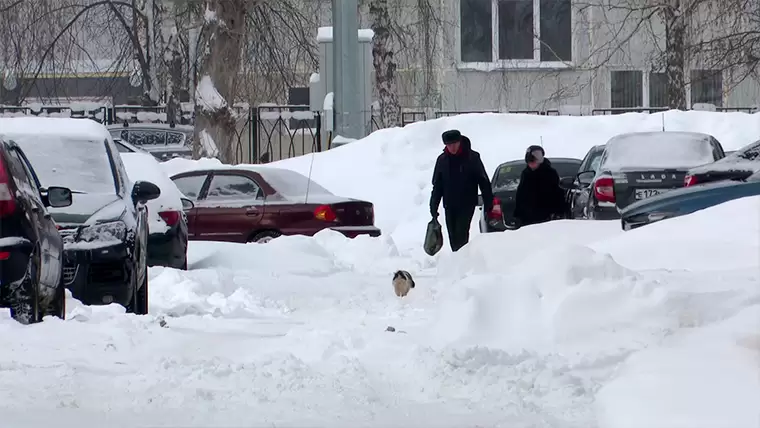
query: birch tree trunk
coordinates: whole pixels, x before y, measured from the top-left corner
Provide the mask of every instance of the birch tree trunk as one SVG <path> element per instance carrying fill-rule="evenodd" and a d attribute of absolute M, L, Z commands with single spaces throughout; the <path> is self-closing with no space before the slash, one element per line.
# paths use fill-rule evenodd
<path fill-rule="evenodd" d="M 662 12 L 665 25 L 666 37 L 665 59 L 666 67 L 666 80 L 668 107 L 672 109 L 677 109 L 686 110 L 687 106 L 686 99 L 685 61 L 687 17 L 681 0 L 667 0 Z"/>
<path fill-rule="evenodd" d="M 202 31 L 201 51 L 199 61 L 199 79 L 195 91 L 195 133 L 194 154 L 196 158 L 203 156 L 216 157 L 224 163 L 235 163 L 237 141 L 236 122 L 233 109 L 235 90 L 241 63 L 241 56 L 247 11 L 247 0 L 205 0 L 204 27 Z"/>
<path fill-rule="evenodd" d="M 390 29 L 392 22 L 388 9 L 388 0 L 372 0 L 369 4 L 369 10 L 371 25 L 374 35 L 372 48 L 373 60 L 373 65 L 375 73 L 375 84 L 378 94 L 380 109 L 380 118 L 381 126 L 386 127 L 400 126 L 400 105 L 397 92 L 396 70 L 398 65 L 394 62 L 394 53 L 390 41 Z"/>

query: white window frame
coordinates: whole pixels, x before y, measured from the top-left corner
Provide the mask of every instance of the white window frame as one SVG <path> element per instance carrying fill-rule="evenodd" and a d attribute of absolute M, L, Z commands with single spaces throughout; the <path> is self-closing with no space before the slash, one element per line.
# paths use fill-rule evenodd
<path fill-rule="evenodd" d="M 578 51 L 578 36 L 574 30 L 577 26 L 577 20 L 574 8 L 574 0 L 571 0 L 571 7 L 570 11 L 571 19 L 571 61 L 541 61 L 540 57 L 541 49 L 540 18 L 540 0 L 533 0 L 533 23 L 535 36 L 533 40 L 533 59 L 523 59 L 505 60 L 499 59 L 499 37 L 498 14 L 498 4 L 500 0 L 491 0 L 492 51 L 492 62 L 463 62 L 461 58 L 461 30 L 457 36 L 458 44 L 458 69 L 463 70 L 488 71 L 511 69 L 566 69 L 573 68 L 576 55 Z M 461 4 L 457 10 L 458 18 L 461 27 Z"/>
<path fill-rule="evenodd" d="M 643 106 L 633 108 L 658 108 L 650 106 L 650 98 L 649 94 L 650 84 L 650 73 L 665 73 L 661 71 L 649 69 L 618 67 L 608 67 L 608 74 L 607 97 L 607 105 L 611 107 L 612 103 L 611 76 L 614 71 L 638 71 L 642 73 L 642 102 Z M 709 71 L 708 69 L 696 68 L 687 68 L 685 71 L 688 76 L 686 86 L 686 103 L 687 109 L 692 109 L 691 96 L 691 71 Z M 726 107 L 727 97 L 724 88 L 722 88 L 722 101 L 723 107 Z"/>

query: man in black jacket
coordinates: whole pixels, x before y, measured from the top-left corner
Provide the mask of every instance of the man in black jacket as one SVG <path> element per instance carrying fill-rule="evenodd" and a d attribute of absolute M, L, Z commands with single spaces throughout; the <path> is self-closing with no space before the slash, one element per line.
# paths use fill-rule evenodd
<path fill-rule="evenodd" d="M 527 166 L 522 172 L 516 195 L 514 216 L 518 221 L 520 226 L 541 223 L 557 218 L 561 218 L 565 212 L 565 202 L 563 192 L 559 185 L 560 178 L 556 170 L 551 166 L 551 162 L 544 157 L 545 153 L 543 148 L 539 146 L 530 146 L 526 151 L 525 159 Z"/>
<path fill-rule="evenodd" d="M 493 196 L 490 180 L 486 172 L 479 153 L 471 149 L 471 141 L 457 130 L 448 130 L 441 135 L 445 146 L 444 152 L 437 158 L 432 180 L 433 188 L 430 201 L 430 212 L 435 219 L 438 215 L 438 208 L 442 198 L 444 208 L 451 250 L 455 252 L 468 243 L 470 225 L 477 205 L 478 186 L 482 192 L 484 207 L 487 213 L 491 211 L 493 202 Z"/>

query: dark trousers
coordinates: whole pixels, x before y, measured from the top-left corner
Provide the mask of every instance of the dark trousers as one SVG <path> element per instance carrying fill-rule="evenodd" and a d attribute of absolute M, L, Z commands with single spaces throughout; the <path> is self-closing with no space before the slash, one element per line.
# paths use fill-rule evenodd
<path fill-rule="evenodd" d="M 458 209 L 445 209 L 445 220 L 448 231 L 449 241 L 452 251 L 455 252 L 464 246 L 469 242 L 469 231 L 471 222 L 475 211 L 475 207 L 470 208 Z"/>

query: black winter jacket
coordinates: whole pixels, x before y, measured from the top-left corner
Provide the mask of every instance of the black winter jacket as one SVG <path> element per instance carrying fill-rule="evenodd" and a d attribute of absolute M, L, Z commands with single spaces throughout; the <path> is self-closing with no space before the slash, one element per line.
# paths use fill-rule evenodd
<path fill-rule="evenodd" d="M 460 151 L 455 156 L 445 151 L 437 158 L 432 179 L 433 188 L 430 200 L 430 211 L 433 216 L 437 215 L 439 205 L 442 198 L 445 211 L 464 211 L 473 209 L 477 206 L 478 186 L 481 191 L 486 212 L 492 210 L 493 196 L 490 180 L 486 172 L 479 153 L 471 149 L 470 139 L 462 135 L 461 140 Z"/>
<path fill-rule="evenodd" d="M 526 166 L 522 173 L 516 193 L 514 217 L 518 219 L 521 225 L 527 225 L 549 221 L 552 215 L 564 216 L 565 210 L 564 194 L 559 185 L 559 176 L 556 170 L 551 166 L 551 162 L 546 158 L 535 171 Z"/>

